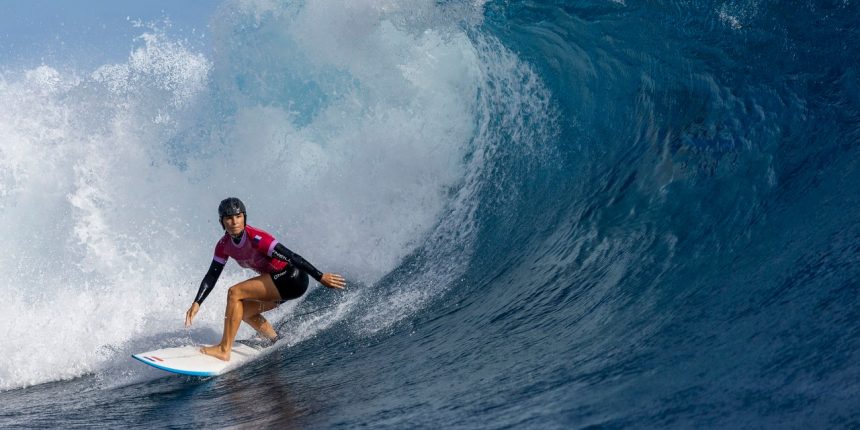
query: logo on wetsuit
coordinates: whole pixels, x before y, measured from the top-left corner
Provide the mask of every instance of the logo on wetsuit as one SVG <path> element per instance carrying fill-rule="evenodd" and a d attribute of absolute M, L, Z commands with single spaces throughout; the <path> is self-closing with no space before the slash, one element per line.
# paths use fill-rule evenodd
<path fill-rule="evenodd" d="M 291 278 L 295 278 L 296 277 L 298 273 L 298 269 L 294 267 L 291 268 L 289 267 L 284 270 L 275 274 L 272 276 L 273 280 L 277 280 L 284 275 L 289 273 Z"/>

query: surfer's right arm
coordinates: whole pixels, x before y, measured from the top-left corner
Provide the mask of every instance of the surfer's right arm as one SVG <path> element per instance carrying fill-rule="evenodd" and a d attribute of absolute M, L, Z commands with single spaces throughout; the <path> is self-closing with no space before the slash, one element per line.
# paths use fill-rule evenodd
<path fill-rule="evenodd" d="M 186 313 L 186 327 L 190 326 L 193 319 L 202 303 L 206 298 L 214 287 L 225 265 L 217 260 L 213 260 L 208 271 L 201 282 L 197 295 L 193 303 Z"/>

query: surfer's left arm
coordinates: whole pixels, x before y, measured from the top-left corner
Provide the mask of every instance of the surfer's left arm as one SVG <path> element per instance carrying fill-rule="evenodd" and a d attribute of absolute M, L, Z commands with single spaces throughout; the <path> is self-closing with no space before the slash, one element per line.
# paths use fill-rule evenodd
<path fill-rule="evenodd" d="M 333 273 L 323 273 L 299 255 L 293 252 L 280 243 L 277 243 L 271 252 L 271 256 L 277 259 L 288 263 L 307 273 L 316 280 L 326 287 L 340 289 L 344 288 L 346 284 L 345 279 L 340 275 Z"/>

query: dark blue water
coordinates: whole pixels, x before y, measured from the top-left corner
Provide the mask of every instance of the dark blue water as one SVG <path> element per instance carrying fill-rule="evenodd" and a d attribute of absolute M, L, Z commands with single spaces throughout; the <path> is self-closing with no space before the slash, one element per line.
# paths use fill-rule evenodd
<path fill-rule="evenodd" d="M 860 34 L 860 12 L 855 2 L 498 2 L 486 2 L 475 16 L 462 13 L 473 5 L 439 3 L 432 18 L 418 14 L 394 21 L 394 26 L 419 33 L 431 27 L 466 36 L 477 57 L 482 79 L 471 114 L 475 127 L 461 158 L 464 165 L 479 164 L 448 190 L 448 203 L 411 251 L 377 280 L 350 287 L 363 292 L 346 313 L 313 334 L 224 376 L 208 379 L 147 376 L 116 386 L 101 372 L 0 392 L 0 426 L 375 428 L 860 428 L 860 284 Z M 337 87 L 359 85 L 335 71 L 327 76 L 293 76 L 304 83 L 299 93 L 273 95 L 250 81 L 233 80 L 250 98 L 268 103 L 294 96 L 299 124 L 313 121 Z M 338 298 L 317 289 L 293 313 L 338 303 Z M 362 329 L 380 313 L 398 315 L 381 329 Z M 284 315 L 286 332 L 316 315 L 292 318 Z M 246 27 L 235 42 L 267 37 Z M 242 69 L 224 54 L 219 71 Z M 133 339 L 121 347 L 133 350 L 150 344 Z M 217 112 L 228 116 L 237 107 L 224 103 Z"/>

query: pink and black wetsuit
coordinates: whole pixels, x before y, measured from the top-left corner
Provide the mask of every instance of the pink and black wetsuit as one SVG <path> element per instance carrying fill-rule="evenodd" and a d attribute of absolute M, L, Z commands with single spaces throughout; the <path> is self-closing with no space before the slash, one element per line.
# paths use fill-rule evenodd
<path fill-rule="evenodd" d="M 270 234 L 260 229 L 247 225 L 240 238 L 233 238 L 227 233 L 217 242 L 212 263 L 200 286 L 195 302 L 201 304 L 212 290 L 229 258 L 233 258 L 242 267 L 251 269 L 260 274 L 267 274 L 271 276 L 282 300 L 290 300 L 301 296 L 306 291 L 308 283 L 308 274 L 319 282 L 322 276 L 321 272 L 299 255 L 292 252 L 279 242 Z"/>

